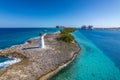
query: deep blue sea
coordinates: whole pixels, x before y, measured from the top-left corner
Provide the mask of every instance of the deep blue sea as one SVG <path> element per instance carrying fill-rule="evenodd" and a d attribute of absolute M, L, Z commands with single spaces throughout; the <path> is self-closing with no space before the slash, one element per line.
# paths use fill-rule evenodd
<path fill-rule="evenodd" d="M 51 33 L 59 31 L 61 29 L 53 28 L 0 28 L 0 50 L 11 47 L 12 46 L 25 43 L 28 39 L 38 37 L 39 35 L 39 33 Z M 3 69 L 8 66 L 12 63 L 16 63 L 15 62 L 16 59 L 11 58 L 7 57 L 0 57 L 0 69 Z"/>
<path fill-rule="evenodd" d="M 62 70 L 57 74 L 50 79 L 51 80 L 120 80 L 120 51 L 119 53 L 120 47 L 120 31 L 110 30 L 82 30 L 78 29 L 77 31 L 73 33 L 73 35 L 75 38 L 75 39 L 82 49 L 80 53 L 74 61 L 68 66 Z M 0 28 L 0 49 L 8 48 L 9 47 L 14 45 L 19 44 L 25 43 L 25 41 L 31 38 L 38 37 L 38 36 L 40 32 L 47 33 L 52 33 L 58 31 L 59 31 L 59 29 L 53 28 Z M 5 57 L 0 57 L 0 67 L 2 63 L 9 60 L 9 58 Z"/>
<path fill-rule="evenodd" d="M 27 42 L 25 41 L 31 38 L 38 37 L 40 32 L 43 33 L 50 33 L 58 31 L 60 29 L 54 28 L 0 28 L 0 49 L 2 49 L 12 46 L 12 45 L 21 44 L 25 42 Z"/>

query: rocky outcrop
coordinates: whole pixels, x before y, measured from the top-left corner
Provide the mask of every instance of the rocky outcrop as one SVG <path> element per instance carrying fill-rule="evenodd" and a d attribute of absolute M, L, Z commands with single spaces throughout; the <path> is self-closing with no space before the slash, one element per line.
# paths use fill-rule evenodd
<path fill-rule="evenodd" d="M 0 54 L 0 55 L 5 56 L 13 56 L 19 58 L 20 58 L 23 60 L 19 63 L 15 63 L 17 64 L 12 65 L 5 69 L 1 71 L 0 72 L 0 80 L 35 80 L 39 79 L 44 76 L 51 72 L 52 71 L 56 70 L 58 67 L 74 59 L 75 54 L 77 54 L 80 50 L 79 46 L 75 43 L 66 43 L 62 41 L 58 41 L 57 39 L 59 36 L 59 34 L 47 34 L 45 37 L 45 48 L 41 48 L 43 49 L 37 47 L 38 45 L 39 39 L 35 39 L 29 40 L 27 44 L 15 45 L 17 46 L 11 47 L 1 51 Z"/>

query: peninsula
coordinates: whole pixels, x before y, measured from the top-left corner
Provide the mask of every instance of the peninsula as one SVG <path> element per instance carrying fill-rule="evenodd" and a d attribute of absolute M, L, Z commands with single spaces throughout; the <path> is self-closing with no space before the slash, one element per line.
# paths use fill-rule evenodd
<path fill-rule="evenodd" d="M 73 41 L 70 43 L 65 42 L 61 40 L 59 40 L 61 33 L 57 33 L 53 34 L 49 34 L 45 35 L 44 39 L 45 41 L 45 48 L 41 48 L 35 47 L 38 45 L 39 41 L 39 39 L 32 39 L 27 41 L 27 44 L 23 44 L 17 45 L 13 47 L 7 48 L 1 51 L 0 52 L 0 56 L 9 56 L 21 59 L 22 60 L 18 63 L 11 65 L 8 67 L 0 71 L 0 80 L 45 80 L 49 78 L 55 74 L 64 67 L 68 65 L 69 63 L 73 61 L 76 56 L 79 52 L 80 51 L 80 47 L 78 45 L 75 41 Z M 65 36 L 64 33 L 63 35 Z"/>

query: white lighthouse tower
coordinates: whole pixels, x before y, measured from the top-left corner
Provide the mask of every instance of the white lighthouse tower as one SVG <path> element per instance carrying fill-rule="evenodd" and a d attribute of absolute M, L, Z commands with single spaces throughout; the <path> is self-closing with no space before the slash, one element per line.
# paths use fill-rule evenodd
<path fill-rule="evenodd" d="M 45 48 L 44 39 L 45 34 L 40 33 L 39 37 L 40 36 L 39 44 L 39 48 Z"/>

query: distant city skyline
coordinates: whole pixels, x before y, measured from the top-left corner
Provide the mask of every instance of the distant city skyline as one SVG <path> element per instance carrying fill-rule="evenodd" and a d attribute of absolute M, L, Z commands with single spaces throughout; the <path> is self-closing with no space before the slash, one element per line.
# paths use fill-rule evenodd
<path fill-rule="evenodd" d="M 58 25 L 69 26 L 77 27 L 81 27 L 83 25 L 91 25 L 97 27 L 120 27 L 120 0 L 0 0 L 0 27 L 54 27 Z"/>

